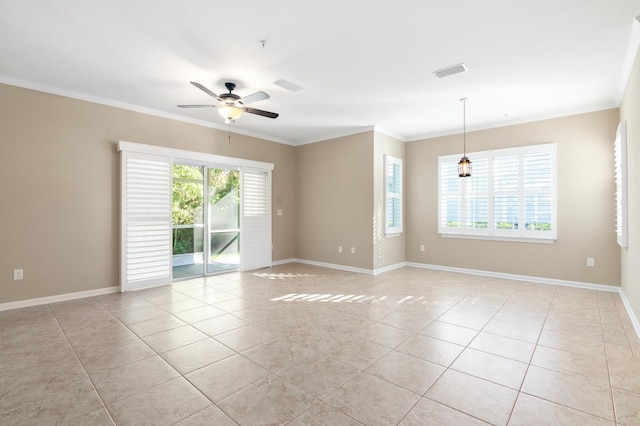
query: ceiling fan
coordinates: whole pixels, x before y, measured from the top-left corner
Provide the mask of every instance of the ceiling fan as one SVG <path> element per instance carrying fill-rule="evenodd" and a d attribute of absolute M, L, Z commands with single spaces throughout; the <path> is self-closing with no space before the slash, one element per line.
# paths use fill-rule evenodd
<path fill-rule="evenodd" d="M 247 96 L 241 97 L 236 94 L 232 93 L 236 86 L 236 83 L 226 82 L 225 86 L 229 92 L 217 95 L 198 82 L 189 82 L 194 86 L 216 99 L 220 105 L 176 105 L 181 108 L 218 108 L 218 112 L 225 120 L 225 125 L 233 122 L 244 112 L 258 115 L 274 119 L 278 117 L 279 114 L 254 108 L 247 107 L 244 105 L 270 98 L 268 94 L 262 91 L 257 92 Z"/>

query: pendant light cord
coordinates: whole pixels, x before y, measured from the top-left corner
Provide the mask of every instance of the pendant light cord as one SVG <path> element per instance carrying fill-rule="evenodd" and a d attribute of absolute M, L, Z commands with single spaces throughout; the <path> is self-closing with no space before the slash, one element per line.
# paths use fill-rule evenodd
<path fill-rule="evenodd" d="M 462 98 L 461 101 L 463 104 L 463 156 L 466 157 L 466 104 L 467 98 Z"/>

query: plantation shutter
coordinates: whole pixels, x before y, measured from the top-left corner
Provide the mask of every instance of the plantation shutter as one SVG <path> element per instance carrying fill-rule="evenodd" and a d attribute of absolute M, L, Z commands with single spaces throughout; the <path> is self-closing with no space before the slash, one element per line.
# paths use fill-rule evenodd
<path fill-rule="evenodd" d="M 271 266 L 272 260 L 271 189 L 271 171 L 241 169 L 241 208 L 242 212 L 241 219 L 241 270 L 246 271 Z"/>
<path fill-rule="evenodd" d="M 627 234 L 627 179 L 627 154 L 626 131 L 626 122 L 622 121 L 619 125 L 616 135 L 616 139 L 614 143 L 615 175 L 616 190 L 615 197 L 616 210 L 615 219 L 615 228 L 617 243 L 623 248 L 628 247 Z"/>
<path fill-rule="evenodd" d="M 146 155 L 122 151 L 121 156 L 121 292 L 167 283 L 171 282 L 171 186 L 172 178 L 170 158 L 166 157 Z"/>
<path fill-rule="evenodd" d="M 402 159 L 390 156 L 385 154 L 385 214 L 386 218 L 385 223 L 385 234 L 388 235 L 398 234 L 403 232 L 403 188 L 403 181 Z"/>

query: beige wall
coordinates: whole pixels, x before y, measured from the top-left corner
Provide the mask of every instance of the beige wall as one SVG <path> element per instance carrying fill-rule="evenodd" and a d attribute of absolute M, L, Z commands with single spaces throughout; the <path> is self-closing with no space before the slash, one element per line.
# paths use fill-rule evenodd
<path fill-rule="evenodd" d="M 386 236 L 384 232 L 385 209 L 384 200 L 385 189 L 384 184 L 385 175 L 384 166 L 384 155 L 388 154 L 404 160 L 405 145 L 404 143 L 400 141 L 383 134 L 376 132 L 374 136 L 373 179 L 374 192 L 373 207 L 373 238 L 374 242 L 373 253 L 373 269 L 378 269 L 398 264 L 405 261 L 405 237 L 407 232 L 406 225 L 403 234 L 392 236 Z M 407 174 L 404 170 L 404 161 L 403 162 L 403 173 Z"/>
<path fill-rule="evenodd" d="M 442 238 L 437 232 L 437 156 L 461 153 L 462 136 L 456 135 L 413 142 L 406 145 L 407 201 L 407 239 L 406 260 L 412 262 L 599 284 L 620 285 L 620 253 L 615 240 L 613 195 L 615 188 L 613 174 L 613 142 L 618 121 L 618 109 L 604 111 L 468 133 L 467 148 L 469 152 L 553 142 L 557 143 L 558 197 L 558 238 L 555 244 L 540 244 Z M 596 265 L 593 269 L 586 266 L 587 257 L 596 258 Z M 426 244 L 426 253 L 419 252 L 419 244 Z"/>
<path fill-rule="evenodd" d="M 622 288 L 635 314 L 636 318 L 640 318 L 640 189 L 640 172 L 637 167 L 640 162 L 640 54 L 635 61 L 620 109 L 620 120 L 626 120 L 627 124 L 628 181 L 628 248 L 621 250 L 621 282 Z"/>
<path fill-rule="evenodd" d="M 374 149 L 373 132 L 366 132 L 358 134 L 296 147 L 296 201 L 297 205 L 296 242 L 297 258 L 358 268 L 372 269 L 373 240 L 372 235 L 373 177 L 373 153 Z M 338 254 L 338 246 L 343 246 L 343 254 Z M 351 255 L 351 247 L 355 247 L 356 253 Z"/>
<path fill-rule="evenodd" d="M 274 261 L 296 258 L 371 270 L 406 261 L 601 284 L 620 284 L 620 254 L 613 231 L 613 165 L 612 146 L 619 115 L 628 121 L 630 163 L 640 156 L 638 125 L 640 76 L 637 63 L 620 112 L 616 109 L 470 133 L 468 143 L 469 151 L 556 142 L 558 157 L 558 241 L 552 245 L 439 238 L 437 231 L 437 156 L 460 152 L 461 135 L 404 143 L 373 131 L 297 147 L 289 146 L 235 134 L 229 145 L 226 132 L 148 115 L 0 84 L 0 127 L 2 131 L 2 154 L 0 158 L 0 181 L 2 253 L 0 257 L 0 303 L 109 287 L 118 285 L 119 253 L 119 164 L 115 144 L 118 139 L 275 163 L 272 210 L 283 209 L 283 216 L 273 216 Z M 383 155 L 387 153 L 404 159 L 405 187 L 405 231 L 400 237 L 384 237 L 381 219 L 384 192 Z M 622 252 L 622 284 L 637 314 L 640 309 L 640 290 L 637 285 L 640 261 L 632 243 L 638 239 L 638 200 L 637 171 L 630 169 L 630 249 Z M 25 280 L 12 281 L 12 269 L 24 268 Z M 586 268 L 586 257 L 596 257 L 596 268 Z M 426 253 L 419 252 L 419 244 L 426 244 Z"/>
<path fill-rule="evenodd" d="M 295 151 L 293 147 L 235 134 L 229 145 L 226 132 L 129 111 L 0 84 L 0 121 L 2 152 L 0 159 L 0 197 L 2 203 L 0 222 L 1 247 L 0 264 L 0 303 L 117 286 L 119 281 L 119 158 L 115 143 L 120 140 L 164 146 L 275 163 L 273 182 L 273 209 L 283 209 L 285 215 L 273 218 L 273 260 L 295 258 L 294 224 L 295 212 Z M 24 268 L 24 281 L 12 281 L 12 271 L 17 268 Z"/>

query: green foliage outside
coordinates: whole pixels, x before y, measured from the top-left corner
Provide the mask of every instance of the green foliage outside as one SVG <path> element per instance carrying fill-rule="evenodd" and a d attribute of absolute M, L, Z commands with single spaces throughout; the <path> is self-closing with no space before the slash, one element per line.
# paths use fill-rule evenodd
<path fill-rule="evenodd" d="M 173 168 L 172 216 L 174 225 L 204 224 L 204 214 L 203 167 L 177 164 Z M 208 169 L 210 201 L 213 205 L 239 186 L 239 172 L 234 170 L 218 169 Z M 201 229 L 185 228 L 173 229 L 173 254 L 183 254 L 203 251 L 203 241 L 193 237 L 195 232 L 202 232 Z"/>

